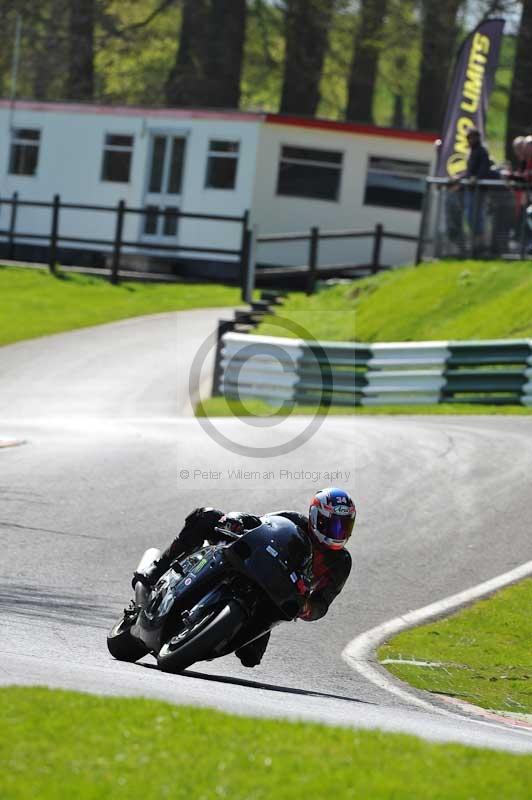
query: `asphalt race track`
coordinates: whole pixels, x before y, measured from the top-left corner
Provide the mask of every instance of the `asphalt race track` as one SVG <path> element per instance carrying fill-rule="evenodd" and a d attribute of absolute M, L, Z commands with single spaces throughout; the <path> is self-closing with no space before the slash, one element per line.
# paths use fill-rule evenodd
<path fill-rule="evenodd" d="M 256 715 L 297 717 L 347 725 L 406 731 L 429 738 L 532 752 L 532 732 L 467 718 L 420 711 L 364 680 L 343 661 L 340 654 L 351 638 L 387 620 L 480 583 L 532 559 L 531 527 L 532 418 L 491 417 L 431 418 L 328 417 L 313 436 L 287 455 L 262 458 L 242 455 L 215 442 L 192 416 L 188 391 L 189 369 L 196 351 L 221 315 L 214 309 L 141 318 L 0 348 L 0 445 L 19 441 L 15 446 L 0 446 L 0 515 L 2 639 L 0 682 L 60 686 L 102 693 L 144 695 Z M 197 505 L 264 512 L 288 507 L 304 510 L 315 489 L 332 481 L 351 489 L 358 502 L 359 516 L 350 548 L 355 564 L 351 579 L 325 619 L 316 623 L 293 622 L 276 629 L 261 667 L 246 671 L 234 656 L 198 665 L 180 677 L 160 674 L 150 656 L 134 666 L 113 661 L 106 650 L 106 633 L 130 597 L 130 575 L 145 548 L 165 545 L 179 528 L 186 514 Z M 302 416 L 265 429 L 231 417 L 215 422 L 219 433 L 248 447 L 280 446 L 309 425 Z"/>

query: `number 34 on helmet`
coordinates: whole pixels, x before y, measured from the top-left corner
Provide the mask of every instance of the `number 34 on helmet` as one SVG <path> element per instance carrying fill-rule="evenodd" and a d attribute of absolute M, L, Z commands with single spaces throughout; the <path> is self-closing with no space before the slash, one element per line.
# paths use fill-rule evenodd
<path fill-rule="evenodd" d="M 320 547 L 333 550 L 340 550 L 345 546 L 353 531 L 356 515 L 356 510 L 354 502 L 346 491 L 339 488 L 332 487 L 318 491 L 311 501 L 309 512 L 309 528 L 311 534 Z"/>

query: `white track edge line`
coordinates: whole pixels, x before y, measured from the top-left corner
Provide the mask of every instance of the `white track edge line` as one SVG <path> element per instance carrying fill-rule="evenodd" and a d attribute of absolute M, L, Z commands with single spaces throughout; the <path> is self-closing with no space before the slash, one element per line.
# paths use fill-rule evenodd
<path fill-rule="evenodd" d="M 453 611 L 474 601 L 487 596 L 495 591 L 532 575 L 532 560 L 510 571 L 463 591 L 381 624 L 359 635 L 349 642 L 342 653 L 342 657 L 350 667 L 379 688 L 403 700 L 424 710 L 450 717 L 471 720 L 466 715 L 442 708 L 439 704 L 418 696 L 415 690 L 411 691 L 395 682 L 392 676 L 388 677 L 383 668 L 376 667 L 375 649 L 389 637 L 402 631 Z M 509 725 L 475 719 L 478 723 L 516 732 L 526 733 Z"/>

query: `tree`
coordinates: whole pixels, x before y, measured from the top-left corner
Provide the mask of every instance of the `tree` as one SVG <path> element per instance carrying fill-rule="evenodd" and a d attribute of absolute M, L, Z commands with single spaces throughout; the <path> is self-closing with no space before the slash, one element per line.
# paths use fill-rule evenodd
<path fill-rule="evenodd" d="M 336 0 L 286 0 L 285 13 L 285 38 L 286 46 L 280 112 L 314 116 L 320 100 L 320 83 L 328 41 L 329 32 Z"/>
<path fill-rule="evenodd" d="M 241 104 L 246 108 L 258 108 L 270 111 L 278 110 L 282 84 L 284 57 L 284 9 L 263 0 L 251 0 L 248 4 L 248 21 L 246 31 L 245 56 L 241 86 Z"/>
<path fill-rule="evenodd" d="M 381 30 L 387 9 L 388 0 L 361 0 L 360 17 L 355 36 L 354 53 L 350 73 L 346 114 L 346 119 L 369 123 L 373 122 L 373 99 L 377 74 L 379 56 L 382 44 Z"/>
<path fill-rule="evenodd" d="M 397 128 L 411 127 L 415 126 L 415 96 L 419 65 L 420 34 L 417 13 L 416 0 L 389 0 L 386 23 L 384 27 L 382 51 L 379 58 L 378 85 L 381 89 L 386 89 L 390 96 L 388 123 Z M 384 105 L 381 101 L 381 112 Z"/>
<path fill-rule="evenodd" d="M 421 0 L 421 24 L 422 32 L 420 72 L 417 95 L 417 127 L 421 130 L 439 131 L 442 124 L 446 106 L 450 72 L 454 58 L 457 33 L 457 13 L 464 0 Z"/>
<path fill-rule="evenodd" d="M 532 0 L 523 0 L 523 9 L 517 39 L 513 77 L 511 86 L 507 120 L 506 148 L 508 157 L 512 155 L 511 142 L 517 135 L 526 135 L 532 133 Z"/>
<path fill-rule="evenodd" d="M 184 106 L 205 105 L 206 95 L 205 89 L 206 83 L 206 64 L 208 44 L 209 9 L 210 5 L 209 0 L 185 0 L 183 10 L 183 16 L 175 64 L 169 75 L 166 87 L 166 94 L 167 102 L 171 105 Z"/>
<path fill-rule="evenodd" d="M 68 99 L 82 101 L 92 101 L 94 94 L 94 35 L 96 10 L 95 5 L 95 0 L 69 0 L 69 68 L 66 92 Z"/>
<path fill-rule="evenodd" d="M 240 88 L 247 14 L 246 0 L 184 0 L 183 18 L 175 64 L 170 73 L 166 87 L 166 99 L 171 105 L 237 108 L 239 104 Z"/>
<path fill-rule="evenodd" d="M 242 70 L 247 17 L 247 5 L 246 0 L 214 0 L 211 13 L 211 38 L 208 57 L 208 72 L 211 87 L 211 97 L 210 106 L 215 105 L 227 108 L 238 108 L 240 99 L 240 86 Z"/>

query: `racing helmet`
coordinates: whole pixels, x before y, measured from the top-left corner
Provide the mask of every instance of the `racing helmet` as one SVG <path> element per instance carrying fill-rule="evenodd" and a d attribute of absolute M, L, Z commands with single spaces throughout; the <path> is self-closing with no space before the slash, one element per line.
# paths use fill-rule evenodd
<path fill-rule="evenodd" d="M 309 532 L 318 545 L 326 549 L 339 550 L 345 546 L 353 531 L 356 515 L 355 503 L 345 490 L 334 487 L 319 490 L 311 501 L 309 512 Z"/>

